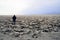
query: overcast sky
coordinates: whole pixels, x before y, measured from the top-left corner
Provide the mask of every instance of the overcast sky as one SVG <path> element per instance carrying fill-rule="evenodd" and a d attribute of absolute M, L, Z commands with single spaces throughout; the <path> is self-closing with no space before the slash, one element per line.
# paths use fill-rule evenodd
<path fill-rule="evenodd" d="M 0 0 L 0 15 L 15 15 L 13 14 L 18 15 L 26 15 L 39 14 L 60 14 L 60 0 Z"/>

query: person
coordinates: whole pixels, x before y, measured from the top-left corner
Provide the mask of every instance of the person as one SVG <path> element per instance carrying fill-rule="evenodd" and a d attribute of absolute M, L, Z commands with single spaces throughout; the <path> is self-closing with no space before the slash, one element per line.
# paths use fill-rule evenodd
<path fill-rule="evenodd" d="M 13 21 L 14 26 L 16 22 L 16 17 L 15 15 L 12 17 Z"/>

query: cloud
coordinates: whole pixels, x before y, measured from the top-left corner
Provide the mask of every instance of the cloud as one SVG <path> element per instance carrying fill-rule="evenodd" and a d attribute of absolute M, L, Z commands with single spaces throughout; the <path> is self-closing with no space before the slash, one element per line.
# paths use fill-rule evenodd
<path fill-rule="evenodd" d="M 60 13 L 59 9 L 60 11 L 60 0 L 0 0 L 0 15 L 10 15 L 19 14 L 17 15 L 21 14 L 20 15 L 30 14 L 34 14 L 47 13 Z"/>
<path fill-rule="evenodd" d="M 56 13 L 60 13 L 59 9 L 60 11 L 60 0 L 36 0 L 32 3 L 31 7 L 26 9 L 22 11 L 22 13 L 29 14 L 44 14 L 51 13 L 49 14 Z"/>
<path fill-rule="evenodd" d="M 23 10 L 27 8 L 29 7 L 27 6 L 29 6 L 27 1 L 23 0 L 9 0 L 3 1 L 5 0 L 0 0 L 0 7 L 1 5 L 0 10 L 0 15 L 6 15 L 10 14 L 8 15 L 18 14 L 19 10 L 21 12 Z"/>

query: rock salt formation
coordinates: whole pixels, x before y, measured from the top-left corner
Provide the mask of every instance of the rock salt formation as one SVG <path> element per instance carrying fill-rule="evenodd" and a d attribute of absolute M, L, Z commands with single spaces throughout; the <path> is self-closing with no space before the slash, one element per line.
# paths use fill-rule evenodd
<path fill-rule="evenodd" d="M 16 38 L 20 40 L 21 39 L 24 40 L 25 39 L 25 40 L 31 40 L 31 38 L 37 40 L 37 37 L 39 39 L 43 38 L 44 40 L 48 39 L 48 37 L 50 37 L 49 35 L 51 35 L 51 33 L 53 33 L 56 32 L 57 33 L 57 32 L 60 32 L 60 17 L 54 17 L 52 16 L 52 17 L 49 17 L 47 16 L 46 17 L 44 16 L 44 17 L 39 16 L 39 17 L 30 17 L 30 18 L 29 17 L 19 17 L 19 18 L 18 17 L 15 25 L 12 25 L 12 21 L 9 21 L 10 19 L 8 20 L 7 19 L 4 19 L 3 20 L 2 19 L 0 20 L 0 33 L 4 34 L 4 35 L 8 35 L 14 38 Z M 45 39 L 46 36 L 47 36 L 47 38 Z M 42 35 L 41 37 L 40 35 Z M 3 39 L 0 39 L 3 40 Z M 46 33 L 48 33 L 46 34 Z M 44 35 L 43 35 L 44 34 Z M 52 37 L 52 36 L 51 37 Z M 20 38 L 20 39 L 19 39 Z M 26 39 L 25 38 L 26 38 Z M 58 39 L 58 38 L 57 38 Z"/>

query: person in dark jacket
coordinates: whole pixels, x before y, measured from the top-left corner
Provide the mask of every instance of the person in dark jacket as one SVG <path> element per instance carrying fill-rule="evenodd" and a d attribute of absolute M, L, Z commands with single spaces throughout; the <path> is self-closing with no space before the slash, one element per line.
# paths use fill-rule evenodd
<path fill-rule="evenodd" d="M 15 15 L 12 17 L 13 21 L 14 26 L 16 22 L 16 17 Z"/>

